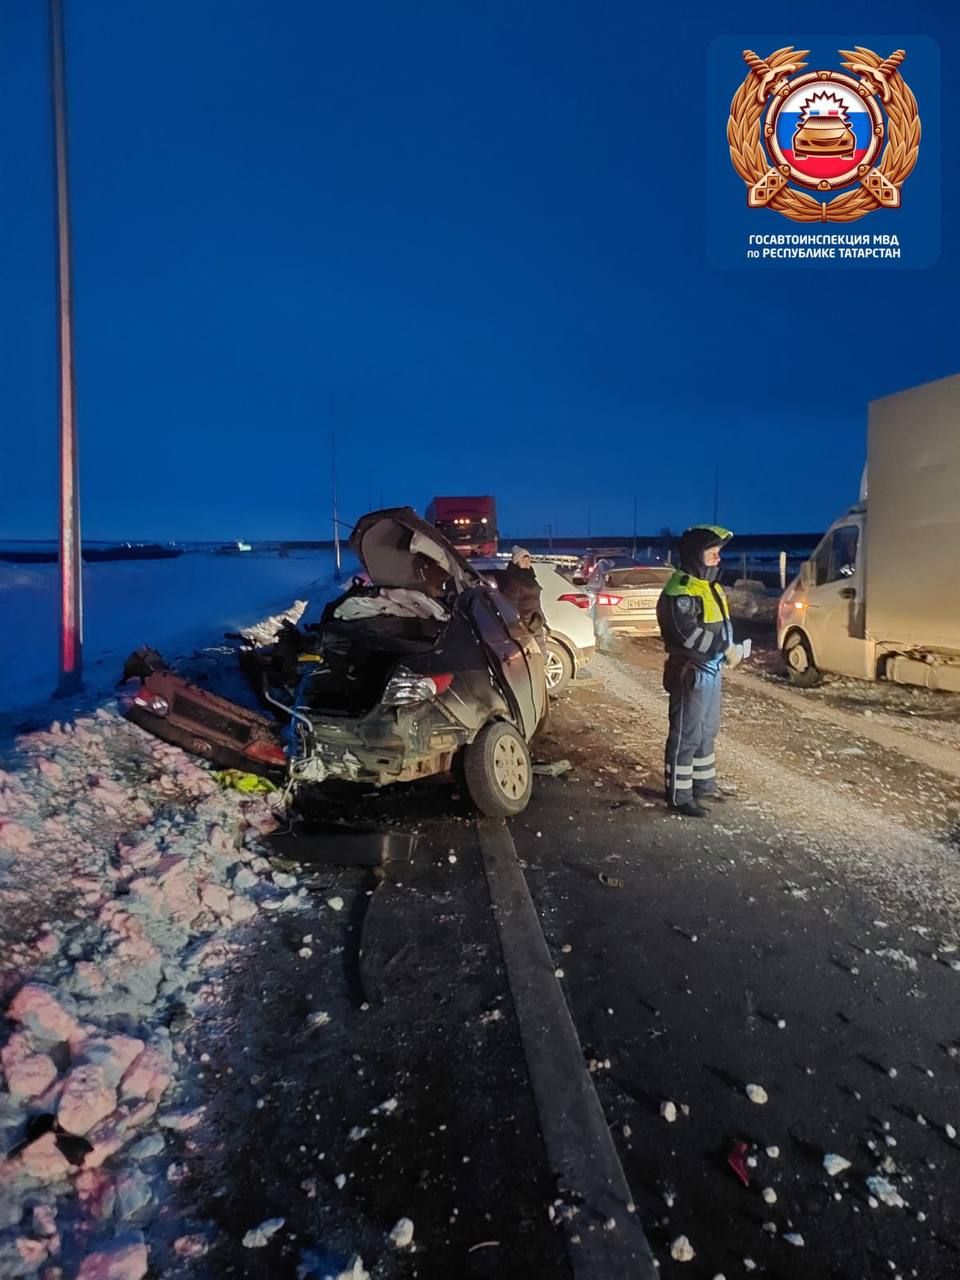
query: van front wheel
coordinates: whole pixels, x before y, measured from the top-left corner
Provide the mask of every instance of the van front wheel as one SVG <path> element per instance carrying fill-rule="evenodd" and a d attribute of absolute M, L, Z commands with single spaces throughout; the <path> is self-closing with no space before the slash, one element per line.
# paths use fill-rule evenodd
<path fill-rule="evenodd" d="M 812 652 L 806 639 L 802 634 L 795 632 L 785 640 L 782 650 L 782 656 L 788 671 L 788 679 L 791 685 L 800 688 L 811 688 L 820 684 L 823 678 L 821 673 L 814 664 Z"/>
<path fill-rule="evenodd" d="M 533 774 L 529 750 L 523 738 L 512 725 L 502 722 L 494 722 L 484 727 L 472 744 L 465 748 L 464 770 L 467 789 L 477 809 L 486 816 L 500 818 L 515 816 L 525 809 L 532 793 Z"/>

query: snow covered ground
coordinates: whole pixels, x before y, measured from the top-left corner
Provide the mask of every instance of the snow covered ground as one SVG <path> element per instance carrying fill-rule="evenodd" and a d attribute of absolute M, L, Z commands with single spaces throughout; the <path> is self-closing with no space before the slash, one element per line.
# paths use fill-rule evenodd
<path fill-rule="evenodd" d="M 84 661 L 86 686 L 93 691 L 110 689 L 118 679 L 124 659 L 135 648 L 147 642 L 172 661 L 179 653 L 287 607 L 295 597 L 305 599 L 332 576 L 333 561 L 330 552 L 294 553 L 286 558 L 267 553 L 230 556 L 193 552 L 174 560 L 102 563 L 84 566 Z M 0 563 L 0 712 L 48 699 L 56 684 L 58 660 L 59 594 L 57 565 L 18 566 Z"/>
<path fill-rule="evenodd" d="M 303 906 L 292 875 L 271 874 L 260 840 L 283 820 L 277 794 L 243 795 L 219 785 L 211 770 L 124 720 L 109 696 L 95 696 L 114 685 L 127 652 L 148 641 L 172 659 L 220 637 L 220 632 L 256 624 L 272 609 L 275 622 L 298 598 L 313 609 L 335 590 L 330 556 L 233 558 L 199 555 L 172 561 L 87 567 L 87 687 L 83 714 L 46 702 L 43 726 L 0 741 L 0 1200 L 0 1276 L 136 1280 L 152 1266 L 166 1276 L 205 1252 L 205 1238 L 179 1221 L 166 1233 L 157 1222 L 183 1153 L 195 1144 L 203 1115 L 191 1082 L 203 1076 L 177 1032 L 218 999 L 220 971 L 237 949 L 236 935 L 261 917 Z M 7 709 L 45 698 L 55 677 L 56 571 L 4 567 L 3 572 L 2 698 Z"/>

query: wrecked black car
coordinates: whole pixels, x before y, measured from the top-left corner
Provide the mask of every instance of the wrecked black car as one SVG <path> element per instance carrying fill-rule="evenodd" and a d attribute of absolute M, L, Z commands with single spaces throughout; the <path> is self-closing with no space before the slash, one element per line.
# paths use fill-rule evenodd
<path fill-rule="evenodd" d="M 319 621 L 300 626 L 284 623 L 269 646 L 248 642 L 237 653 L 238 663 L 262 710 L 260 714 L 170 671 L 159 654 L 145 647 L 130 656 L 122 680 L 139 679 L 140 687 L 128 702 L 127 715 L 151 732 L 221 766 L 286 778 L 295 798 L 302 802 L 328 782 L 387 785 L 460 770 L 472 801 L 483 814 L 496 817 L 515 816 L 527 806 L 533 786 L 529 742 L 547 717 L 547 687 L 542 650 L 510 603 L 455 551 L 450 541 L 406 507 L 373 512 L 359 520 L 350 542 L 366 573 L 325 608 Z"/>
<path fill-rule="evenodd" d="M 374 512 L 360 518 L 350 542 L 369 580 L 356 580 L 303 636 L 303 651 L 296 656 L 300 675 L 286 730 L 290 777 L 295 788 L 333 779 L 386 785 L 446 773 L 461 759 L 467 789 L 478 810 L 490 816 L 511 816 L 523 811 L 531 795 L 532 773 L 528 744 L 547 714 L 547 693 L 542 652 L 507 600 L 492 590 L 440 533 L 407 507 Z"/>

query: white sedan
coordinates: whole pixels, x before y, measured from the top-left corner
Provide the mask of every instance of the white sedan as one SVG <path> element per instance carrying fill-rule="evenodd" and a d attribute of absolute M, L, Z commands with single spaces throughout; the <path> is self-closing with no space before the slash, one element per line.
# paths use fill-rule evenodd
<path fill-rule="evenodd" d="M 564 688 L 575 675 L 595 655 L 596 639 L 590 596 L 561 575 L 551 562 L 534 559 L 533 570 L 541 589 L 541 604 L 548 634 L 546 643 L 545 666 L 548 689 L 554 693 Z M 498 586 L 496 574 L 504 571 L 508 562 L 505 558 L 471 559 L 470 563 L 488 578 L 492 586 Z"/>

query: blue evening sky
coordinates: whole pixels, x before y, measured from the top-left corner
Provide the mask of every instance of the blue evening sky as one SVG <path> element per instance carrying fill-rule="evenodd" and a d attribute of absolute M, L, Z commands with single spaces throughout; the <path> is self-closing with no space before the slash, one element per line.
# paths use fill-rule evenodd
<path fill-rule="evenodd" d="M 136 0 L 66 0 L 83 532 L 93 538 L 329 537 L 330 426 L 337 428 L 342 510 L 347 519 L 382 501 L 424 508 L 433 493 L 496 493 L 506 531 L 630 531 L 636 495 L 643 531 L 712 517 L 715 465 L 720 467 L 720 519 L 739 530 L 819 529 L 857 496 L 868 399 L 960 369 L 956 331 L 958 199 L 952 68 L 960 57 L 958 7 L 940 0 L 848 2 L 836 25 L 871 33 L 909 28 L 940 43 L 944 70 L 943 246 L 939 264 L 925 271 L 718 271 L 707 258 L 706 130 L 724 147 L 724 119 L 705 120 L 707 46 L 718 35 L 794 29 L 810 7 L 748 1 L 729 19 L 719 4 L 568 0 Z M 52 195 L 45 2 L 3 0 L 0 24 L 0 537 L 54 537 L 57 479 Z"/>

